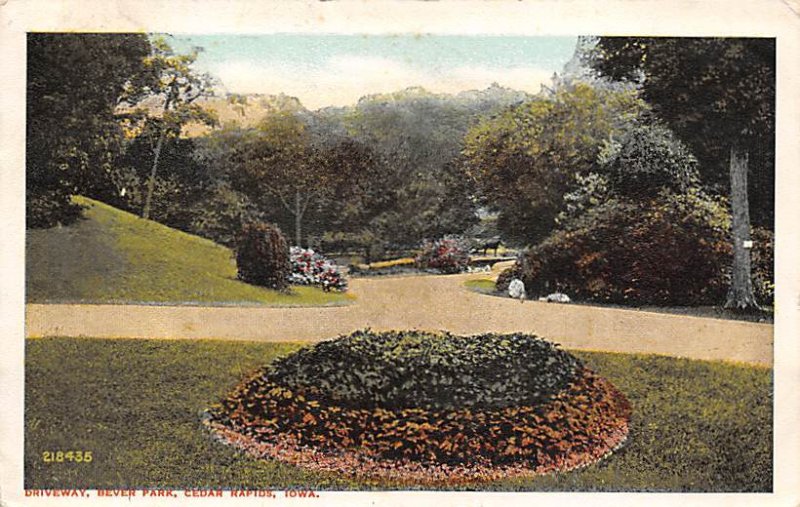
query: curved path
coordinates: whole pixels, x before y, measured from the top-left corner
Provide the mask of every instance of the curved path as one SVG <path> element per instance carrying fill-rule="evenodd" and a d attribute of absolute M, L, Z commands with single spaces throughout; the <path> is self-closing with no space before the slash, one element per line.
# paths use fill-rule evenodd
<path fill-rule="evenodd" d="M 47 336 L 79 336 L 147 338 L 206 338 L 275 341 L 318 341 L 367 327 L 377 330 L 408 329 L 446 330 L 459 334 L 490 332 L 529 332 L 560 343 L 566 348 L 626 352 L 652 353 L 700 359 L 737 361 L 765 365 L 772 365 L 773 325 L 630 310 L 512 300 L 481 295 L 463 287 L 464 280 L 485 275 L 452 275 L 351 279 L 351 289 L 358 299 L 351 306 L 305 308 L 233 307 L 189 307 L 110 305 L 49 305 L 29 304 L 26 308 L 26 335 L 30 337 Z"/>

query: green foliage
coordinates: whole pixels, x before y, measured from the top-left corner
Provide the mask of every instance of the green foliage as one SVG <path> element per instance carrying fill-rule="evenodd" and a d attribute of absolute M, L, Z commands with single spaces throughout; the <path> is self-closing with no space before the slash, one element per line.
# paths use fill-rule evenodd
<path fill-rule="evenodd" d="M 600 170 L 607 175 L 612 189 L 622 196 L 632 198 L 651 198 L 664 189 L 677 193 L 683 193 L 698 182 L 697 163 L 695 158 L 670 130 L 662 126 L 635 123 L 625 131 L 618 142 L 608 142 L 599 155 Z"/>
<path fill-rule="evenodd" d="M 153 149 L 151 168 L 149 172 L 142 210 L 142 218 L 150 218 L 152 202 L 161 153 L 165 142 L 180 136 L 184 126 L 191 122 L 201 123 L 212 126 L 216 123 L 216 116 L 195 103 L 196 99 L 213 95 L 211 77 L 206 74 L 198 74 L 192 67 L 199 51 L 196 47 L 190 54 L 175 54 L 164 38 L 159 37 L 152 39 L 152 52 L 143 62 L 154 76 L 150 86 L 141 92 L 143 96 L 157 97 L 161 105 L 160 115 L 152 115 L 139 108 L 129 115 L 129 119 L 139 118 L 141 131 L 140 135 L 150 139 Z"/>
<path fill-rule="evenodd" d="M 26 195 L 28 200 L 27 219 L 28 227 L 47 227 L 60 223 L 69 223 L 77 217 L 76 210 L 70 203 L 70 195 L 75 193 L 94 194 L 109 193 L 113 187 L 114 157 L 121 152 L 122 131 L 115 115 L 116 106 L 133 98 L 128 94 L 129 88 L 140 84 L 150 76 L 142 61 L 151 48 L 145 35 L 136 34 L 29 33 L 27 50 Z"/>
<path fill-rule="evenodd" d="M 196 204 L 192 211 L 191 221 L 188 225 L 188 230 L 193 233 L 229 247 L 234 247 L 236 232 L 240 230 L 244 223 L 262 221 L 266 217 L 247 196 L 230 188 L 228 184 L 223 181 L 213 186 Z"/>
<path fill-rule="evenodd" d="M 343 247 L 374 253 L 383 248 L 399 249 L 417 245 L 425 238 L 460 233 L 475 221 L 472 187 L 455 161 L 467 124 L 476 113 L 470 100 L 457 107 L 455 98 L 422 92 L 389 101 L 381 97 L 366 97 L 353 108 L 307 111 L 297 103 L 281 103 L 269 108 L 263 120 L 253 129 L 228 127 L 201 140 L 202 157 L 233 190 L 244 196 L 262 211 L 266 218 L 280 225 L 284 231 L 293 230 L 295 244 L 312 244 L 335 237 Z"/>
<path fill-rule="evenodd" d="M 253 211 L 281 225 L 284 230 L 293 230 L 295 245 L 307 244 L 309 236 L 335 231 L 357 232 L 363 226 L 365 209 L 384 198 L 378 191 L 380 160 L 366 146 L 348 139 L 338 139 L 325 144 L 316 143 L 308 124 L 307 112 L 291 108 L 270 111 L 257 127 L 252 129 L 228 128 L 213 133 L 201 140 L 199 158 L 213 170 L 219 185 L 224 185 L 254 207 Z"/>
<path fill-rule="evenodd" d="M 487 205 L 500 212 L 498 224 L 505 237 L 522 244 L 534 244 L 545 237 L 553 229 L 557 215 L 562 209 L 564 194 L 576 188 L 576 176 L 593 172 L 604 141 L 620 133 L 623 127 L 640 116 L 646 108 L 633 91 L 596 88 L 580 82 L 560 89 L 551 97 L 529 101 L 483 121 L 468 132 L 463 151 L 467 173 L 474 179 Z"/>
<path fill-rule="evenodd" d="M 81 215 L 82 208 L 74 203 L 68 194 L 63 193 L 57 190 L 50 190 L 46 191 L 33 191 L 28 193 L 26 197 L 26 228 L 47 228 L 56 225 L 68 225 L 76 221 Z"/>
<path fill-rule="evenodd" d="M 564 194 L 563 199 L 563 209 L 556 218 L 556 223 L 563 225 L 571 221 L 576 219 L 594 207 L 599 205 L 604 202 L 613 194 L 608 179 L 605 175 L 596 173 L 590 173 L 586 175 L 576 175 L 575 181 L 577 186 L 573 191 Z"/>
<path fill-rule="evenodd" d="M 239 278 L 246 282 L 279 290 L 287 288 L 291 267 L 289 259 L 289 245 L 279 228 L 273 224 L 263 223 L 250 223 L 244 225 L 236 240 L 236 261 Z"/>
<path fill-rule="evenodd" d="M 198 425 L 197 416 L 209 403 L 220 398 L 248 372 L 297 349 L 298 344 L 203 340 L 133 340 L 58 337 L 26 340 L 24 475 L 26 489 L 159 487 L 178 488 L 280 489 L 301 486 L 321 490 L 419 489 L 418 485 L 395 481 L 356 481 L 344 474 L 305 470 L 273 460 L 256 459 L 214 441 Z M 598 466 L 528 479 L 506 478 L 479 486 L 484 491 L 604 491 L 695 492 L 772 491 L 773 453 L 773 387 L 771 368 L 635 354 L 612 354 L 575 351 L 575 355 L 626 393 L 635 409 L 628 445 Z M 42 451 L 75 448 L 94 450 L 94 461 L 77 467 L 55 467 L 42 462 Z M 447 486 L 441 489 L 475 489 L 475 486 Z"/>
<path fill-rule="evenodd" d="M 641 80 L 643 97 L 691 149 L 700 162 L 699 167 L 703 181 L 722 193 L 727 191 L 729 150 L 733 143 L 750 150 L 749 180 L 750 208 L 755 223 L 770 228 L 774 220 L 774 164 L 775 78 L 776 72 L 775 39 L 764 38 L 600 37 L 592 65 L 603 74 L 619 80 Z"/>
<path fill-rule="evenodd" d="M 754 291 L 757 298 L 760 303 L 769 307 L 774 305 L 775 288 L 774 265 L 774 233 L 768 229 L 757 227 L 753 229 L 751 236 L 754 243 L 754 247 L 751 252 L 751 257 L 753 276 Z"/>
<path fill-rule="evenodd" d="M 533 336 L 520 334 L 498 335 L 493 334 L 464 337 L 416 332 L 395 332 L 379 333 L 361 331 L 334 341 L 323 342 L 274 363 L 265 374 L 268 378 L 286 387 L 338 405 L 354 408 L 417 408 L 443 410 L 462 408 L 500 408 L 519 405 L 533 405 L 547 399 L 565 387 L 575 376 L 580 364 L 574 357 L 550 343 Z"/>
<path fill-rule="evenodd" d="M 235 238 L 244 223 L 264 221 L 283 224 L 272 211 L 279 208 L 276 202 L 265 208 L 264 195 L 253 191 L 254 183 L 241 178 L 242 159 L 239 155 L 252 140 L 253 131 L 229 127 L 214 130 L 207 135 L 193 139 L 195 148 L 191 156 L 201 168 L 205 168 L 203 175 L 208 177 L 196 192 L 191 220 L 186 230 L 230 247 L 235 246 Z"/>
<path fill-rule="evenodd" d="M 369 211 L 369 220 L 363 225 L 385 245 L 413 246 L 423 239 L 461 233 L 476 221 L 470 183 L 464 176 L 458 160 L 465 132 L 477 118 L 520 100 L 525 95 L 495 86 L 483 91 L 454 96 L 431 93 L 420 88 L 411 88 L 394 93 L 363 97 L 355 107 L 344 110 L 341 120 L 349 136 L 363 143 L 383 158 L 385 164 L 372 189 L 387 198 L 376 201 Z"/>
<path fill-rule="evenodd" d="M 578 300 L 599 301 L 632 304 L 718 304 L 728 288 L 724 277 L 726 262 L 729 255 L 728 238 L 729 220 L 725 206 L 698 192 L 681 195 L 663 193 L 653 199 L 637 202 L 611 199 L 591 210 L 526 253 L 521 266 L 522 279 L 530 295 L 534 296 L 559 290 Z"/>
<path fill-rule="evenodd" d="M 193 233 L 199 232 L 191 226 L 196 215 L 201 213 L 213 195 L 213 178 L 209 170 L 195 154 L 196 148 L 196 140 L 174 137 L 167 137 L 164 142 L 159 157 L 160 172 L 153 181 L 153 192 L 151 197 L 150 218 L 170 227 Z M 119 189 L 112 194 L 103 196 L 102 201 L 133 213 L 140 213 L 145 203 L 154 156 L 153 147 L 157 140 L 157 132 L 140 135 L 126 143 L 125 153 L 116 160 L 117 174 L 125 175 L 119 179 Z M 216 237 L 206 236 L 216 241 Z"/>
<path fill-rule="evenodd" d="M 90 199 L 75 197 L 74 202 L 85 209 L 84 219 L 67 227 L 28 231 L 26 235 L 26 301 L 37 303 L 157 303 L 214 305 L 219 304 L 254 304 L 284 306 L 302 306 L 342 304 L 350 300 L 346 295 L 324 291 L 313 287 L 295 287 L 289 294 L 247 284 L 236 279 L 236 268 L 231 250 L 207 240 L 141 218 Z"/>

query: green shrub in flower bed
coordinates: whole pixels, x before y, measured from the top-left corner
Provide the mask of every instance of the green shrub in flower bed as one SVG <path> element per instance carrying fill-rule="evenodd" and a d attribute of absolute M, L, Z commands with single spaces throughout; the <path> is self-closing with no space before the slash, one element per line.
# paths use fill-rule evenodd
<path fill-rule="evenodd" d="M 261 457 L 272 458 L 311 469 L 340 471 L 361 478 L 384 478 L 415 484 L 459 484 L 569 470 L 594 463 L 621 445 L 627 437 L 631 409 L 627 399 L 608 382 L 586 369 L 577 358 L 542 339 L 525 334 L 459 336 L 412 331 L 378 333 L 363 331 L 300 350 L 273 363 L 241 383 L 228 397 L 209 411 L 206 422 L 220 439 Z"/>

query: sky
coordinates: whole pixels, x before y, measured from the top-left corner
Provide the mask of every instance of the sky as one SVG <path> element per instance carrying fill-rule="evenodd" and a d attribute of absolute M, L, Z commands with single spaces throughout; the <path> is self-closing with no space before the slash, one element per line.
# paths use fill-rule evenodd
<path fill-rule="evenodd" d="M 391 92 L 412 86 L 420 86 L 432 92 L 456 93 L 465 90 L 486 88 L 493 83 L 512 88 L 537 93 L 542 83 L 548 84 L 553 73 L 561 71 L 563 66 L 573 55 L 577 37 L 474 36 L 432 35 L 372 35 L 275 34 L 271 35 L 175 35 L 166 39 L 177 52 L 187 52 L 195 45 L 204 48 L 195 64 L 197 70 L 210 73 L 220 82 L 222 90 L 231 93 L 285 94 L 296 97 L 308 108 L 351 105 L 364 95 Z"/>

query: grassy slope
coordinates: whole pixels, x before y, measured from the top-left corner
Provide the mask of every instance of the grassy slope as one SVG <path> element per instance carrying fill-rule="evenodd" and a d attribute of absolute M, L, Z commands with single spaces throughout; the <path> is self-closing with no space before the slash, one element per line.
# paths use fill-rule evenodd
<path fill-rule="evenodd" d="M 368 488 L 341 478 L 309 473 L 280 463 L 255 461 L 211 440 L 199 422 L 199 412 L 222 396 L 249 371 L 300 345 L 209 341 L 155 341 L 45 338 L 27 340 L 25 408 L 25 486 L 29 488 L 132 487 L 288 487 L 293 485 L 324 489 Z M 770 369 L 651 356 L 596 353 L 575 353 L 626 393 L 635 408 L 629 444 L 605 461 L 579 471 L 523 481 L 508 481 L 485 485 L 485 489 L 511 490 L 770 491 L 772 486 L 772 373 Z M 91 464 L 43 464 L 43 450 L 91 450 L 95 458 Z"/>
<path fill-rule="evenodd" d="M 85 218 L 68 227 L 28 231 L 26 240 L 27 252 L 26 268 L 27 298 L 28 302 L 219 303 L 257 303 L 275 305 L 318 305 L 347 302 L 349 296 L 336 293 L 327 293 L 313 287 L 295 287 L 290 295 L 246 284 L 236 279 L 236 269 L 230 250 L 207 240 L 135 216 L 99 202 L 84 198 L 75 198 L 79 203 L 88 206 L 84 213 Z"/>

